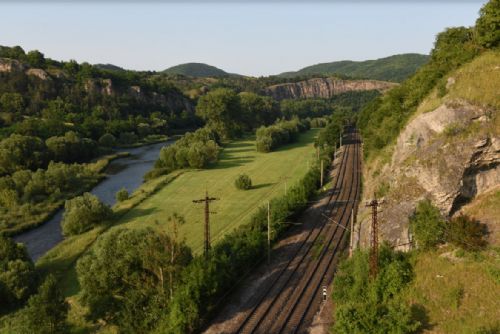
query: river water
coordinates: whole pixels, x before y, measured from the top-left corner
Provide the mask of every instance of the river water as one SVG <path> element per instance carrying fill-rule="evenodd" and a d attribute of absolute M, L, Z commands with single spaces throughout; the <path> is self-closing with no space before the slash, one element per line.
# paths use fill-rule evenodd
<path fill-rule="evenodd" d="M 174 142 L 170 141 L 134 148 L 118 150 L 124 152 L 130 152 L 130 156 L 112 161 L 106 169 L 107 177 L 101 182 L 93 188 L 90 192 L 98 197 L 103 202 L 109 205 L 114 205 L 116 201 L 115 196 L 116 192 L 123 187 L 131 193 L 142 184 L 144 174 L 152 168 L 159 155 L 161 148 Z M 31 258 L 35 261 L 56 245 L 63 240 L 60 223 L 63 215 L 64 209 L 60 209 L 50 220 L 36 228 L 25 232 L 13 238 L 17 241 L 25 244 Z"/>

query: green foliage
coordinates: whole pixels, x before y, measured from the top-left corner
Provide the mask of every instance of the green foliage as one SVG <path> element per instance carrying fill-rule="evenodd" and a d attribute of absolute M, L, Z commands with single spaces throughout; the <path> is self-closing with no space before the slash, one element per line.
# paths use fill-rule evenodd
<path fill-rule="evenodd" d="M 112 147 L 116 145 L 116 138 L 112 134 L 106 133 L 99 138 L 99 143 L 101 146 L 108 147 Z"/>
<path fill-rule="evenodd" d="M 476 26 L 477 40 L 479 44 L 486 48 L 494 48 L 499 46 L 500 42 L 500 0 L 491 0 L 483 6 L 480 11 L 480 16 L 476 22 Z"/>
<path fill-rule="evenodd" d="M 216 131 L 220 137 L 227 139 L 236 137 L 240 134 L 243 126 L 242 123 L 241 113 L 240 98 L 232 89 L 221 88 L 210 92 L 200 98 L 196 107 L 196 114 L 206 121 L 208 127 Z"/>
<path fill-rule="evenodd" d="M 102 224 L 112 218 L 113 212 L 110 207 L 99 201 L 99 200 L 96 196 L 89 193 L 85 193 L 82 195 L 70 200 L 67 200 L 65 204 L 65 209 L 61 223 L 62 231 L 65 236 L 80 234 L 91 229 L 95 226 Z"/>
<path fill-rule="evenodd" d="M 64 136 L 58 137 L 57 136 L 51 137 L 46 140 L 46 144 L 49 155 L 53 161 L 61 161 L 66 163 L 79 162 L 84 162 L 89 160 L 96 155 L 97 144 L 92 140 L 87 138 L 80 138 L 74 131 L 68 131 Z"/>
<path fill-rule="evenodd" d="M 438 209 L 434 206 L 432 204 L 430 200 L 424 200 L 418 203 L 414 213 L 410 218 L 410 228 L 415 239 L 418 247 L 424 250 L 430 249 L 443 242 L 444 238 L 444 234 L 445 222 Z"/>
<path fill-rule="evenodd" d="M 165 174 L 176 169 L 191 168 L 203 168 L 218 160 L 219 148 L 218 142 L 219 138 L 218 134 L 214 130 L 204 127 L 192 133 L 188 132 L 174 144 L 162 148 L 159 158 L 155 164 L 155 170 L 162 170 Z M 147 178 L 152 177 L 152 173 L 149 173 Z"/>
<path fill-rule="evenodd" d="M 47 211 L 48 208 L 55 209 L 62 200 L 76 196 L 84 189 L 88 189 L 97 182 L 99 176 L 96 171 L 86 165 L 57 163 L 51 162 L 48 166 L 46 170 L 40 169 L 34 172 L 29 170 L 21 170 L 0 178 L 0 230 L 4 230 L 15 229 L 24 224 L 31 221 L 38 215 Z"/>
<path fill-rule="evenodd" d="M 17 306 L 21 303 L 26 300 L 29 295 L 33 292 L 36 282 L 36 275 L 34 265 L 29 256 L 24 245 L 16 243 L 11 239 L 0 235 L 0 313 L 7 310 L 12 307 Z"/>
<path fill-rule="evenodd" d="M 333 288 L 333 298 L 336 305 L 334 329 L 336 333 L 414 333 L 421 327 L 420 323 L 414 319 L 410 307 L 402 299 L 401 294 L 411 281 L 413 276 L 412 267 L 407 254 L 393 251 L 389 246 L 383 245 L 380 250 L 379 261 L 379 273 L 375 279 L 369 278 L 368 252 L 356 251 L 352 258 L 342 261 L 334 279 Z"/>
<path fill-rule="evenodd" d="M 89 309 L 89 318 L 94 319 L 103 319 L 118 326 L 121 332 L 128 333 L 145 332 L 157 323 L 161 315 L 167 311 L 170 298 L 167 286 L 168 276 L 172 279 L 171 284 L 179 280 L 180 269 L 188 264 L 191 260 L 190 250 L 182 243 L 178 243 L 173 237 L 147 229 L 137 230 L 115 229 L 98 240 L 91 250 L 78 261 L 77 266 L 78 279 L 81 287 L 81 300 Z M 174 221 L 179 222 L 179 217 L 171 217 Z"/>
<path fill-rule="evenodd" d="M 420 69 L 410 78 L 401 85 L 392 89 L 382 97 L 376 99 L 364 107 L 358 119 L 358 124 L 364 139 L 364 150 L 367 157 L 374 154 L 394 141 L 409 118 L 423 99 L 446 74 L 472 59 L 479 54 L 480 49 L 474 40 L 474 30 L 470 28 L 458 27 L 460 28 L 449 28 L 437 35 L 434 48 L 431 53 L 430 61 Z"/>
<path fill-rule="evenodd" d="M 64 297 L 61 292 L 57 282 L 53 275 L 49 275 L 38 289 L 38 294 L 32 296 L 28 301 L 26 308 L 22 310 L 22 318 L 23 322 L 21 326 L 24 333 L 50 334 L 67 333 L 68 327 L 66 320 L 69 306 L 66 302 Z"/>
<path fill-rule="evenodd" d="M 358 62 L 354 61 L 342 61 L 312 65 L 295 72 L 288 72 L 280 74 L 281 77 L 288 77 L 310 75 L 346 75 L 350 77 L 400 82 L 413 74 L 428 61 L 429 57 L 425 55 L 417 54 L 401 54 L 379 59 Z"/>
<path fill-rule="evenodd" d="M 483 249 L 487 244 L 485 238 L 487 234 L 487 226 L 475 219 L 466 215 L 460 215 L 451 219 L 446 227 L 447 230 L 446 235 L 446 239 L 452 244 L 463 249 L 471 251 L 475 251 Z"/>
<path fill-rule="evenodd" d="M 46 163 L 46 148 L 44 143 L 39 138 L 35 137 L 25 136 L 14 134 L 8 138 L 0 142 L 0 176 L 8 174 L 24 169 L 35 169 L 42 166 Z"/>
<path fill-rule="evenodd" d="M 308 120 L 300 120 L 296 118 L 290 121 L 280 121 L 271 126 L 267 127 L 262 126 L 256 130 L 256 147 L 258 152 L 269 152 L 274 150 L 279 146 L 293 142 L 297 140 L 298 134 L 307 130 L 310 129 L 310 124 Z"/>
<path fill-rule="evenodd" d="M 275 119 L 279 117 L 280 113 L 279 107 L 273 99 L 269 97 L 264 97 L 253 93 L 243 92 L 239 94 L 241 111 L 242 124 L 245 130 L 249 131 L 261 125 L 268 125 L 273 123 Z"/>
<path fill-rule="evenodd" d="M 238 189 L 242 190 L 246 190 L 251 189 L 252 185 L 252 181 L 250 177 L 249 176 L 245 174 L 242 174 L 238 176 L 235 181 L 235 187 Z"/>
<path fill-rule="evenodd" d="M 117 201 L 120 202 L 127 200 L 129 197 L 129 193 L 126 188 L 121 188 L 118 192 L 117 190 L 116 197 L 115 195 Z"/>

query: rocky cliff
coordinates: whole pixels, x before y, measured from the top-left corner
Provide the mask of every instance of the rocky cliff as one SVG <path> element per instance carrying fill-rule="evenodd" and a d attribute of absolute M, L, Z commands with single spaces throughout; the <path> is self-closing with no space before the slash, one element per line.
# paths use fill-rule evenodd
<path fill-rule="evenodd" d="M 388 82 L 372 80 L 345 80 L 334 78 L 314 78 L 308 80 L 292 83 L 279 84 L 267 87 L 264 93 L 272 97 L 277 100 L 290 99 L 313 98 L 330 98 L 334 95 L 352 91 L 358 91 L 377 90 L 383 92 L 393 87 L 398 84 Z"/>
<path fill-rule="evenodd" d="M 500 117 L 499 113 L 500 101 L 497 90 L 500 85 L 500 52 L 484 55 L 449 76 L 445 92 L 437 88 L 424 101 L 399 135 L 395 144 L 388 148 L 379 156 L 367 162 L 364 168 L 364 202 L 373 197 L 375 192 L 386 199 L 380 214 L 380 228 L 381 238 L 389 241 L 394 245 L 402 245 L 404 249 L 410 238 L 408 230 L 409 217 L 413 212 L 418 201 L 428 198 L 438 207 L 445 216 L 452 216 L 462 212 L 469 212 L 488 225 L 490 232 L 490 239 L 493 243 L 500 242 Z M 370 212 L 361 204 L 358 217 L 361 227 L 360 237 L 362 245 L 368 245 Z M 488 204 L 481 204 L 479 209 L 477 200 Z"/>

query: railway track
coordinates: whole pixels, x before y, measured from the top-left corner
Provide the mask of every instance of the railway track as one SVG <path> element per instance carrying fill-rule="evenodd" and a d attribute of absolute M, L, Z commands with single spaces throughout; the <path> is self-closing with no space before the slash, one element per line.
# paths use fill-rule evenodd
<path fill-rule="evenodd" d="M 234 333 L 302 333 L 306 331 L 321 303 L 321 287 L 330 284 L 333 277 L 335 264 L 338 260 L 338 255 L 351 214 L 351 210 L 355 209 L 359 190 L 359 137 L 356 132 L 352 131 L 347 134 L 340 167 L 333 190 L 322 210 L 316 214 L 317 223 L 314 228 L 310 230 L 299 247 L 273 281 L 261 290 L 262 292 L 254 306 L 247 313 Z"/>

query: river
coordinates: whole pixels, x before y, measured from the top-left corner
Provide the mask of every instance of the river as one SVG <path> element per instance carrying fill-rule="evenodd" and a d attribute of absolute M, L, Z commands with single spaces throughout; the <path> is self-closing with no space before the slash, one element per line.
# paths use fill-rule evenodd
<path fill-rule="evenodd" d="M 158 157 L 160 149 L 164 146 L 173 143 L 173 141 L 169 141 L 135 148 L 118 150 L 122 152 L 130 152 L 130 156 L 114 160 L 109 165 L 106 170 L 107 177 L 93 188 L 90 192 L 98 197 L 103 202 L 109 205 L 114 205 L 116 201 L 115 196 L 116 192 L 123 187 L 131 193 L 142 184 L 144 174 L 150 170 L 153 166 Z M 38 227 L 20 234 L 13 239 L 18 242 L 24 243 L 31 258 L 35 261 L 63 240 L 60 223 L 63 215 L 64 209 L 60 209 L 50 220 Z"/>

